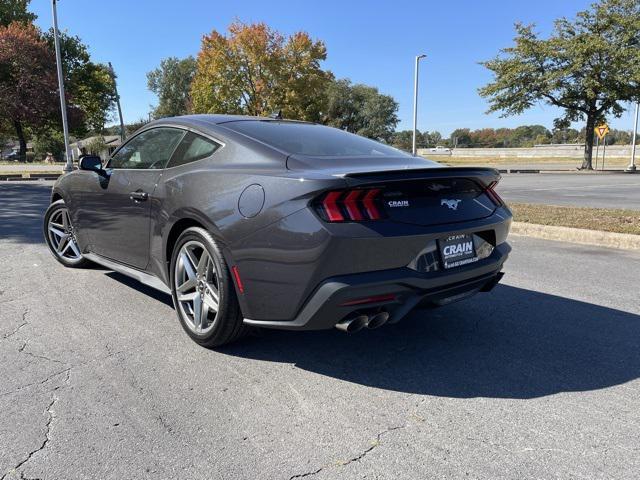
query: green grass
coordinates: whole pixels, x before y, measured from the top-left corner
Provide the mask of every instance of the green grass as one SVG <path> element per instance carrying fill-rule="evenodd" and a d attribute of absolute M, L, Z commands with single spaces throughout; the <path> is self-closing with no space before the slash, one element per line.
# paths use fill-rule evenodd
<path fill-rule="evenodd" d="M 588 208 L 537 204 L 509 203 L 514 216 L 514 221 L 544 225 L 559 226 L 640 235 L 640 211 L 617 209 Z"/>

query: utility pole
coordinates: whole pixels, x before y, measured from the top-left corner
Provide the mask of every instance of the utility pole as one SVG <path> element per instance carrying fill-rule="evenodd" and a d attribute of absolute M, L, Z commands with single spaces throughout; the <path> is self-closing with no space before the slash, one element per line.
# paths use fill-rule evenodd
<path fill-rule="evenodd" d="M 125 142 L 126 136 L 125 129 L 123 119 L 121 107 L 119 94 L 118 93 L 115 73 L 113 68 L 111 62 L 108 63 L 109 70 L 113 81 L 116 100 L 119 117 L 120 125 L 120 132 L 121 142 Z"/>
<path fill-rule="evenodd" d="M 52 0 L 52 7 L 55 49 L 58 81 L 60 98 L 62 116 L 63 132 L 65 148 L 65 162 L 64 172 L 70 172 L 73 170 L 73 160 L 70 152 L 68 126 L 63 73 L 59 37 L 56 4 L 57 0 Z"/>
<path fill-rule="evenodd" d="M 638 125 L 638 119 L 640 107 L 640 102 L 637 102 L 635 109 L 635 116 L 633 132 L 632 141 L 632 148 L 631 161 L 629 165 L 626 169 L 627 172 L 636 172 L 635 158 L 636 150 L 636 141 Z"/>
<path fill-rule="evenodd" d="M 413 128 L 412 149 L 412 153 L 415 157 L 417 152 L 416 144 L 417 122 L 417 112 L 418 90 L 419 64 L 419 60 L 427 56 L 424 53 L 415 57 L 414 83 L 414 98 L 413 121 Z"/>

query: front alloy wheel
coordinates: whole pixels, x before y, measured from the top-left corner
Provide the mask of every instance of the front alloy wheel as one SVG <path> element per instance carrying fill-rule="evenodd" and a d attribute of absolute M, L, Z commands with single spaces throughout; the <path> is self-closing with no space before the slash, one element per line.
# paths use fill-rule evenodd
<path fill-rule="evenodd" d="M 76 233 L 71 221 L 68 209 L 61 199 L 51 204 L 45 213 L 44 230 L 44 235 L 49 249 L 56 259 L 64 265 L 70 267 L 77 267 L 84 266 L 87 262 L 82 255 L 76 239 Z"/>

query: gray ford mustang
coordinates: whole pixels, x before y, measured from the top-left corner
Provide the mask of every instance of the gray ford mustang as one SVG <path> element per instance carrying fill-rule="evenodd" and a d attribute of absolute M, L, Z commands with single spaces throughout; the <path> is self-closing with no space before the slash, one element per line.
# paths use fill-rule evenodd
<path fill-rule="evenodd" d="M 287 329 L 324 329 L 336 327 L 349 333 L 400 321 L 411 309 L 443 305 L 495 287 L 510 249 L 506 241 L 512 215 L 494 189 L 499 179 L 498 171 L 487 168 L 449 168 L 344 131 L 306 122 L 224 115 L 195 115 L 158 120 L 145 126 L 123 144 L 104 164 L 98 156 L 83 156 L 79 170 L 61 176 L 53 187 L 51 202 L 44 219 L 44 235 L 52 254 L 66 267 L 80 267 L 92 261 L 171 294 L 180 323 L 198 344 L 213 348 L 238 339 L 254 326 Z"/>

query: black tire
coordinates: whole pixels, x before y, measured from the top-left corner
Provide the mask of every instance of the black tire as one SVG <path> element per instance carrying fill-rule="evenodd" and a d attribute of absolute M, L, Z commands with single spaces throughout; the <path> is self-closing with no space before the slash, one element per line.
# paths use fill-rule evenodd
<path fill-rule="evenodd" d="M 211 348 L 219 347 L 236 341 L 250 332 L 250 327 L 244 324 L 233 281 L 228 267 L 217 243 L 207 230 L 197 227 L 192 227 L 185 230 L 178 238 L 172 252 L 170 267 L 170 277 L 173 302 L 180 323 L 187 334 L 197 343 L 204 347 Z M 210 330 L 204 333 L 194 331 L 192 321 L 179 305 L 176 281 L 176 266 L 179 254 L 183 246 L 194 241 L 201 243 L 214 263 L 217 273 L 218 301 L 218 309 L 214 319 L 210 325 Z"/>
<path fill-rule="evenodd" d="M 59 200 L 51 203 L 44 215 L 43 230 L 44 238 L 50 252 L 56 260 L 66 267 L 73 268 L 82 268 L 89 265 L 90 261 L 81 256 L 78 258 L 59 253 L 56 249 L 52 236 L 49 230 L 50 222 L 53 217 L 54 219 L 62 213 L 62 211 L 69 212 L 63 200 Z M 75 243 L 75 233 L 72 237 Z M 79 248 L 76 243 L 75 245 L 79 252 Z"/>

